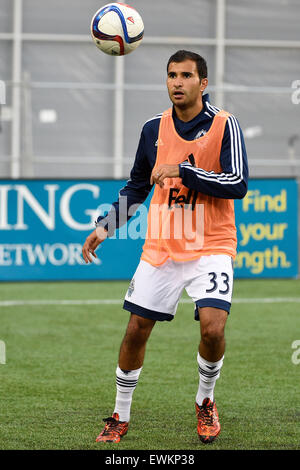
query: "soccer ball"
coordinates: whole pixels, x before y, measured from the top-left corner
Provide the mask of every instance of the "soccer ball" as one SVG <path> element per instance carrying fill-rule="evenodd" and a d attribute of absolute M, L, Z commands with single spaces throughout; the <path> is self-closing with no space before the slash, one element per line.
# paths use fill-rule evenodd
<path fill-rule="evenodd" d="M 144 33 L 144 26 L 142 18 L 134 8 L 128 5 L 121 3 L 109 3 L 98 10 L 92 19 L 91 24 L 91 35 L 97 47 L 102 51 L 109 55 L 120 56 L 127 54 L 135 50 L 141 43 Z"/>

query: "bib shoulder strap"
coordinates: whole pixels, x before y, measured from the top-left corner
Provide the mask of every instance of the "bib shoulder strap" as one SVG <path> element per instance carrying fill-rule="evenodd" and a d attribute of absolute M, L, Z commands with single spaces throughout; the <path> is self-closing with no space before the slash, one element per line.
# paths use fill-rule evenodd
<path fill-rule="evenodd" d="M 215 117 L 219 116 L 217 117 L 227 118 L 232 115 L 228 112 L 224 110 L 220 110 L 215 116 Z"/>

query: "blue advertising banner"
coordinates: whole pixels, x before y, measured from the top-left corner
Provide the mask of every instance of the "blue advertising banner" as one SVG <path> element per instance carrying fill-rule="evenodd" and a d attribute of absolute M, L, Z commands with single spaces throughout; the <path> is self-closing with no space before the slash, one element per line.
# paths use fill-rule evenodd
<path fill-rule="evenodd" d="M 1 180 L 0 185 L 0 281 L 40 280 L 89 280 L 130 279 L 135 271 L 145 238 L 148 202 L 140 207 L 128 223 L 121 228 L 112 239 L 107 240 L 97 250 L 98 257 L 93 264 L 86 265 L 81 256 L 82 244 L 94 228 L 94 222 L 99 214 L 108 211 L 112 202 L 116 200 L 119 191 L 125 184 L 126 180 Z M 248 194 L 244 199 L 235 203 L 238 235 L 238 253 L 235 263 L 235 277 L 294 277 L 298 274 L 297 233 L 297 183 L 293 180 L 279 179 L 275 180 L 250 180 Z"/>

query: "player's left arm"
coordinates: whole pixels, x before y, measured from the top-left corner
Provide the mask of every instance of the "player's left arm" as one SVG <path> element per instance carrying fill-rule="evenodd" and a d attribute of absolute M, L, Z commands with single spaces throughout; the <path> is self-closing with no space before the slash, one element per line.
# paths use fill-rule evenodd
<path fill-rule="evenodd" d="M 247 156 L 243 134 L 238 122 L 234 116 L 230 116 L 227 121 L 222 142 L 220 157 L 220 163 L 222 168 L 222 172 L 207 171 L 196 167 L 187 161 L 177 165 L 164 165 L 155 169 L 152 174 L 153 182 L 161 185 L 165 177 L 174 177 L 179 176 L 186 187 L 211 196 L 228 199 L 242 199 L 247 192 L 248 180 L 248 167 Z"/>

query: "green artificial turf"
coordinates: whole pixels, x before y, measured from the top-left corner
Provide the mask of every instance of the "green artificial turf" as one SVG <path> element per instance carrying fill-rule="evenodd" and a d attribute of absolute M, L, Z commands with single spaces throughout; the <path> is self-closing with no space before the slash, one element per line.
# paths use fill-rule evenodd
<path fill-rule="evenodd" d="M 215 396 L 222 428 L 220 436 L 213 444 L 204 446 L 197 437 L 194 404 L 198 383 L 198 375 L 196 357 L 199 338 L 199 323 L 193 320 L 193 303 L 180 303 L 173 322 L 157 323 L 148 342 L 144 366 L 133 399 L 129 432 L 118 445 L 96 443 L 95 439 L 103 427 L 102 419 L 112 414 L 115 396 L 115 373 L 119 348 L 130 314 L 123 310 L 121 301 L 128 286 L 127 282 L 0 283 L 0 300 L 45 300 L 45 304 L 9 306 L 1 306 L 0 340 L 4 341 L 6 348 L 6 364 L 0 364 L 0 449 L 77 449 L 152 450 L 283 449 L 300 449 L 300 412 L 299 389 L 300 365 L 292 362 L 292 343 L 300 338 L 300 303 L 291 300 L 296 297 L 300 298 L 300 282 L 296 280 L 236 280 L 234 290 L 234 300 L 226 328 L 226 348 L 224 364 L 215 389 Z M 114 299 L 116 303 L 100 305 L 75 305 L 47 304 L 49 300 L 68 300 Z M 288 298 L 288 302 L 265 303 L 264 298 Z M 262 302 L 240 302 L 240 300 L 262 298 Z"/>

